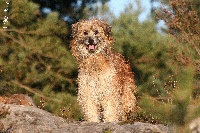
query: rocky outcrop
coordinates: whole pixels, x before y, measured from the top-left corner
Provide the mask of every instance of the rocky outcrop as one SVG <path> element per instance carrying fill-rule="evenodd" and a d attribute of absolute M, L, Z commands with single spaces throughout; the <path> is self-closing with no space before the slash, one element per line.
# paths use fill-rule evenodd
<path fill-rule="evenodd" d="M 50 113 L 38 108 L 34 106 L 15 105 L 11 104 L 0 104 L 0 111 L 3 112 L 4 110 L 4 118 L 0 118 L 0 132 L 19 133 L 112 133 L 141 133 L 139 132 L 146 133 L 150 133 L 154 132 L 159 133 L 167 133 L 169 130 L 167 126 L 161 125 L 154 125 L 146 123 L 136 122 L 133 124 L 127 124 L 121 125 L 118 123 L 100 123 L 78 122 L 68 122 L 64 119 L 60 117 L 55 116 Z"/>
<path fill-rule="evenodd" d="M 0 104 L 0 133 L 55 133 L 166 133 L 171 132 L 168 127 L 160 124 L 156 125 L 151 124 L 147 123 L 136 122 L 133 124 L 108 123 L 94 123 L 88 122 L 66 121 L 66 119 L 61 118 L 41 109 L 37 108 L 36 106 L 32 106 L 22 105 L 22 100 L 19 100 L 16 102 L 21 104 L 8 104 L 5 100 L 9 101 L 9 99 L 4 97 L 4 102 Z M 16 100 L 12 99 L 12 103 Z M 28 104 L 30 101 L 30 99 L 28 99 Z M 24 96 L 19 96 L 22 97 Z"/>
<path fill-rule="evenodd" d="M 189 127 L 192 132 L 193 133 L 200 133 L 200 118 L 196 118 L 198 119 L 194 119 L 189 125 Z"/>

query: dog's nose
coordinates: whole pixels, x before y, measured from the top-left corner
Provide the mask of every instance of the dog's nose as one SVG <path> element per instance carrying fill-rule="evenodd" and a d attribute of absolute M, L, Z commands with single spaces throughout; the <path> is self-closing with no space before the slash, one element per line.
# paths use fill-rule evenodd
<path fill-rule="evenodd" d="M 89 38 L 89 42 L 88 40 L 89 44 L 94 44 L 94 39 L 90 38 Z"/>

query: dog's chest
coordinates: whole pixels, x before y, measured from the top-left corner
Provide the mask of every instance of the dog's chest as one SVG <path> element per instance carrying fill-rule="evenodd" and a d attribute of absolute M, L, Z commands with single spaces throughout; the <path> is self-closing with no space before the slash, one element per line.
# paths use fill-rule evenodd
<path fill-rule="evenodd" d="M 83 89 L 84 90 L 93 94 L 93 96 L 98 96 L 98 97 L 102 95 L 108 95 L 112 93 L 112 89 L 114 86 L 114 82 L 113 78 L 115 75 L 115 70 L 111 63 L 105 58 L 101 56 L 95 58 L 91 58 L 87 60 L 80 66 L 78 78 L 79 82 L 79 89 Z M 82 90 L 78 90 L 80 91 Z"/>

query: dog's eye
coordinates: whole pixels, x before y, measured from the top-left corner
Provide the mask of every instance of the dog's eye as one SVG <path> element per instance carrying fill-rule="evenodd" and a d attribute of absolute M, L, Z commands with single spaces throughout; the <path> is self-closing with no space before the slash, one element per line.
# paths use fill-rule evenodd
<path fill-rule="evenodd" d="M 98 30 L 95 30 L 94 33 L 96 35 L 99 33 Z"/>
<path fill-rule="evenodd" d="M 88 32 L 86 31 L 82 32 L 85 34 L 83 35 L 88 35 Z"/>

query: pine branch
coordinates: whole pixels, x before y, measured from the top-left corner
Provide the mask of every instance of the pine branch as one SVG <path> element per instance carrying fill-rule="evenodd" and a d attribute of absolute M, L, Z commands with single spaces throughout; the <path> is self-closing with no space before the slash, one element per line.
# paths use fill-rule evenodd
<path fill-rule="evenodd" d="M 31 88 L 22 84 L 19 82 L 15 80 L 13 80 L 10 82 L 20 87 L 25 89 L 25 90 L 30 92 L 40 97 L 42 97 L 47 100 L 50 101 L 57 102 L 58 103 L 62 103 L 62 101 L 57 99 L 52 98 L 44 96 L 45 95 L 41 94 L 43 93 L 38 90 L 36 92 L 36 89 Z"/>
<path fill-rule="evenodd" d="M 17 39 L 10 35 L 6 32 L 4 30 L 0 30 L 0 33 L 3 33 L 1 34 L 8 38 L 19 44 L 23 47 L 27 49 L 27 46 L 22 42 L 17 40 Z"/>

